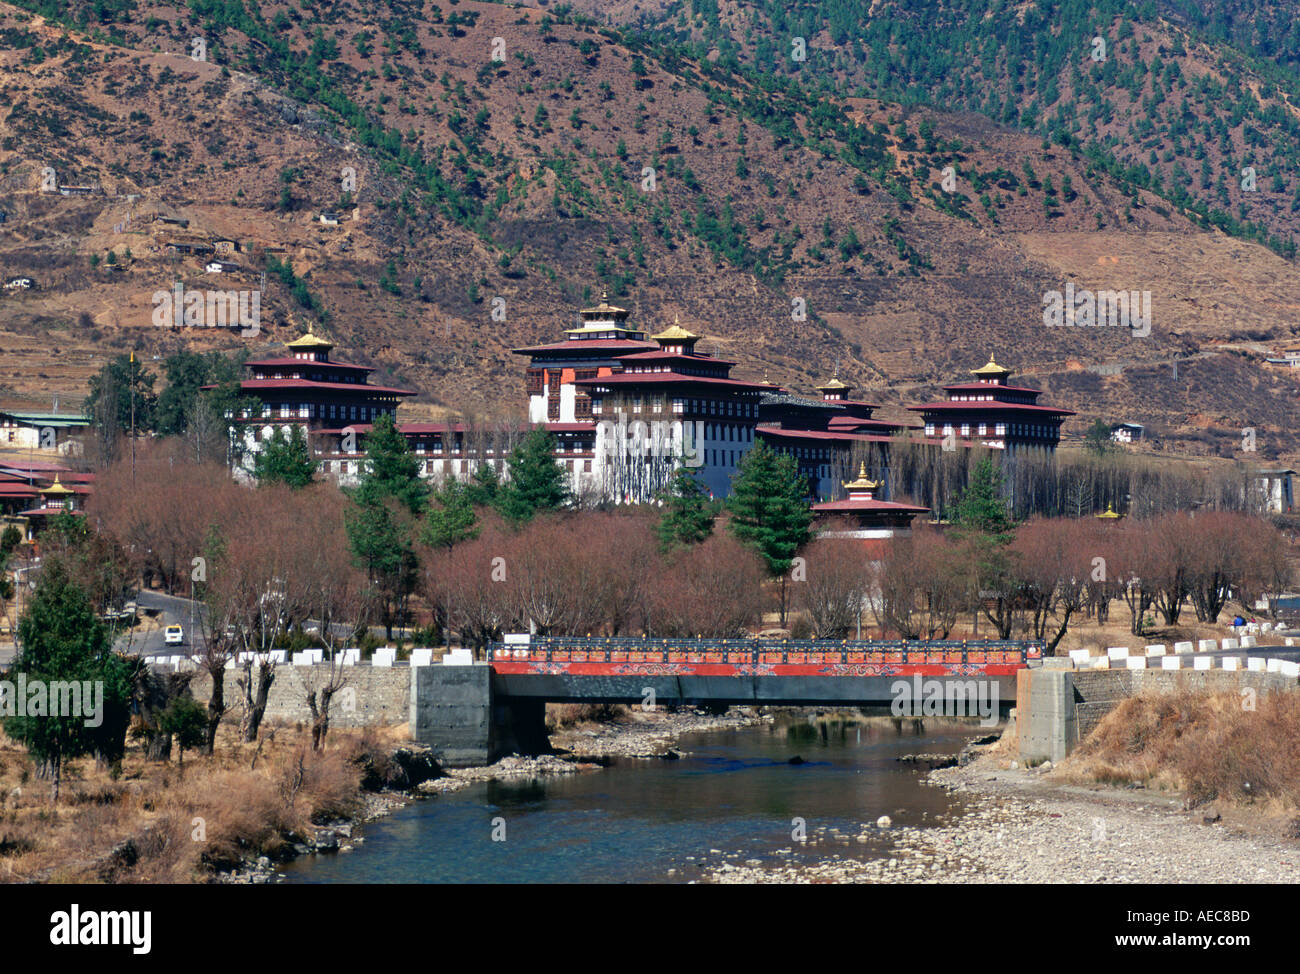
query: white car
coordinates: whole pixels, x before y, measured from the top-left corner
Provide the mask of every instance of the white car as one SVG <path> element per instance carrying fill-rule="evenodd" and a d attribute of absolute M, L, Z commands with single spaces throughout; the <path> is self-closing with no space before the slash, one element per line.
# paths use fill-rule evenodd
<path fill-rule="evenodd" d="M 165 628 L 164 635 L 164 641 L 166 645 L 179 645 L 183 643 L 184 636 L 182 627 L 178 625 L 170 625 Z"/>

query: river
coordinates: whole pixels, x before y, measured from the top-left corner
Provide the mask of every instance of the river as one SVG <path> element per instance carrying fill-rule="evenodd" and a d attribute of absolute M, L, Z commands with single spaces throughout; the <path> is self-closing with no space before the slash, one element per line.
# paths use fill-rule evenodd
<path fill-rule="evenodd" d="M 887 814 L 895 826 L 923 827 L 948 820 L 961 810 L 960 798 L 920 781 L 926 766 L 895 760 L 905 754 L 955 754 L 967 740 L 982 733 L 976 722 L 821 718 L 782 713 L 775 723 L 681 737 L 681 760 L 614 759 L 604 770 L 523 781 L 490 781 L 409 805 L 357 831 L 366 841 L 347 854 L 307 856 L 284 868 L 285 881 L 299 883 L 528 883 L 689 882 L 723 863 L 778 860 L 787 864 L 832 857 L 867 858 L 888 854 L 887 834 L 870 824 Z M 793 839 L 801 830 L 808 842 Z"/>

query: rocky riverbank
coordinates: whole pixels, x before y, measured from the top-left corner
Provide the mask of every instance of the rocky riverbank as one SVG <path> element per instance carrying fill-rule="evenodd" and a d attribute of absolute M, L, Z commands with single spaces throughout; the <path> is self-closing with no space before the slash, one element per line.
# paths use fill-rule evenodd
<path fill-rule="evenodd" d="M 1008 759 L 976 749 L 962 765 L 929 771 L 927 782 L 962 795 L 966 810 L 953 820 L 930 828 L 883 828 L 864 823 L 853 837 L 861 842 L 888 837 L 889 849 L 879 858 L 860 862 L 837 855 L 806 865 L 721 864 L 708 872 L 705 880 L 723 883 L 1162 883 L 1295 883 L 1300 881 L 1300 844 L 1238 822 L 1229 825 L 1217 811 L 1187 810 L 1180 796 L 1135 789 L 1072 785 L 1053 777 L 1050 765 L 1034 769 L 1020 768 Z"/>
<path fill-rule="evenodd" d="M 679 756 L 678 744 L 680 737 L 687 734 L 747 727 L 774 720 L 771 714 L 760 714 L 752 708 L 736 706 L 720 716 L 699 711 L 681 711 L 677 712 L 633 710 L 626 721 L 563 729 L 552 735 L 552 745 L 578 759 L 639 758 L 643 759 Z"/>

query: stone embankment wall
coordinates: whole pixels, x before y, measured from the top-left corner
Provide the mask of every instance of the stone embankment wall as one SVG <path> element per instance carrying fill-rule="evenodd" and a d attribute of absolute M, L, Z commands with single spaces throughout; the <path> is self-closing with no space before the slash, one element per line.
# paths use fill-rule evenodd
<path fill-rule="evenodd" d="M 410 716 L 411 667 L 407 666 L 377 667 L 364 664 L 344 667 L 346 685 L 334 695 L 330 710 L 331 725 L 345 727 L 382 726 L 405 724 Z M 276 667 L 274 681 L 269 692 L 265 719 L 307 723 L 312 719 L 306 699 L 309 689 L 323 686 L 329 675 L 329 665 L 296 666 L 283 664 Z M 225 700 L 233 715 L 242 709 L 243 693 L 236 682 L 243 670 L 226 670 L 224 686 Z M 195 699 L 204 702 L 210 697 L 211 679 L 205 671 L 196 673 L 190 685 Z"/>
<path fill-rule="evenodd" d="M 1104 716 L 1125 699 L 1143 692 L 1172 693 L 1180 690 L 1239 693 L 1249 687 L 1261 695 L 1271 691 L 1300 692 L 1296 678 L 1277 673 L 1243 670 L 1078 670 L 1037 668 L 1022 670 L 1018 675 L 1016 725 L 1019 754 L 1023 760 L 1061 760 L 1098 725 Z"/>

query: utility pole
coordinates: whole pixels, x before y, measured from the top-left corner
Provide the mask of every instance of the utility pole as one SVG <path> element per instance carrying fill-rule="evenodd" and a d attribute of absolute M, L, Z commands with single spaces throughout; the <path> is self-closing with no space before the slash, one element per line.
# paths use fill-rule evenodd
<path fill-rule="evenodd" d="M 132 484 L 134 491 L 135 483 L 135 408 L 134 383 L 134 350 L 130 354 L 129 381 L 131 404 L 131 462 Z"/>

